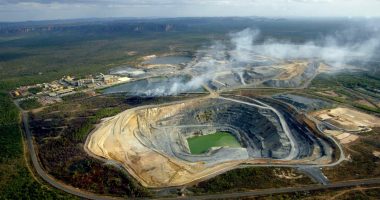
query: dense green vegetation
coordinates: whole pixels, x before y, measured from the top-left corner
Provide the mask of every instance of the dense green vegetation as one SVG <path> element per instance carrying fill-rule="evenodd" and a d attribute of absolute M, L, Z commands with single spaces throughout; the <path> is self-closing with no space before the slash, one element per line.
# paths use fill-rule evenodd
<path fill-rule="evenodd" d="M 377 200 L 380 195 L 379 185 L 373 185 L 368 187 L 364 186 L 360 186 L 347 188 L 338 188 L 321 190 L 313 191 L 299 192 L 283 194 L 270 195 L 266 196 L 252 198 L 258 200 L 285 200 L 306 199 L 315 200 L 320 199 L 324 199 L 347 200 Z M 251 198 L 246 198 L 249 199 Z"/>
<path fill-rule="evenodd" d="M 307 184 L 311 184 L 312 182 L 309 178 L 304 176 L 298 179 L 291 179 L 279 178 L 275 173 L 276 168 L 262 167 L 251 167 L 249 168 L 237 169 L 230 171 L 206 181 L 200 183 L 196 186 L 190 188 L 190 191 L 197 193 L 216 193 L 237 191 L 241 191 L 253 189 L 271 188 L 278 187 L 285 187 L 290 186 Z M 285 168 L 281 170 L 292 170 L 290 169 L 285 169 Z"/>
<path fill-rule="evenodd" d="M 99 121 L 100 120 L 104 118 L 113 116 L 121 112 L 122 111 L 121 109 L 116 107 L 117 108 L 105 108 L 98 110 L 94 116 L 90 116 L 82 125 L 83 126 L 78 127 L 78 129 L 73 131 L 73 139 L 76 141 L 84 141 L 88 134 L 94 127 Z"/>
<path fill-rule="evenodd" d="M 13 59 L 8 59 L 0 62 L 0 79 L 7 84 L 15 87 L 28 84 L 46 82 L 60 78 L 65 75 L 74 75 L 78 76 L 82 75 L 95 74 L 100 72 L 105 73 L 113 67 L 120 65 L 133 65 L 138 57 L 153 54 L 157 54 L 170 51 L 169 47 L 180 47 L 179 51 L 186 51 L 189 49 L 196 49 L 208 40 L 211 36 L 208 33 L 203 35 L 187 33 L 180 34 L 162 33 L 136 35 L 132 37 L 124 36 L 104 35 L 97 39 L 91 38 L 82 38 L 82 40 L 76 42 L 65 42 L 65 40 L 77 39 L 81 34 L 52 34 L 45 37 L 46 41 L 39 37 L 33 35 L 27 36 L 21 41 L 18 41 L 19 45 L 14 45 L 14 42 L 9 42 L 5 44 L 0 42 L 0 55 L 6 52 L 21 52 L 27 55 Z M 29 46 L 28 43 L 34 41 L 43 40 L 44 42 L 37 46 Z M 137 55 L 128 55 L 128 51 L 138 51 Z"/>
<path fill-rule="evenodd" d="M 78 92 L 73 94 L 67 95 L 62 97 L 62 100 L 67 101 L 67 100 L 71 100 L 80 99 L 88 96 L 86 93 L 82 92 Z"/>
<path fill-rule="evenodd" d="M 369 106 L 356 103 L 354 103 L 353 106 L 357 108 L 371 112 L 378 113 L 380 113 L 380 109 L 378 108 L 369 107 Z"/>
<path fill-rule="evenodd" d="M 377 94 L 376 90 L 380 87 L 380 79 L 379 79 L 368 74 L 368 73 L 361 72 L 359 73 L 348 73 L 328 74 L 324 74 L 318 75 L 312 82 L 311 87 L 312 89 L 308 92 L 312 92 L 315 95 L 323 97 L 331 100 L 337 102 L 347 104 L 362 110 L 375 113 L 380 113 L 380 108 L 377 106 L 369 106 L 364 104 L 358 103 L 358 100 L 363 99 L 363 96 L 366 96 L 366 100 L 373 101 L 378 101 L 380 98 Z M 326 90 L 333 91 L 339 96 L 327 95 L 322 95 L 319 93 L 322 90 Z"/>
<path fill-rule="evenodd" d="M 43 89 L 40 87 L 32 87 L 34 88 L 29 88 L 28 91 L 33 94 L 36 94 L 42 91 Z"/>
<path fill-rule="evenodd" d="M 209 150 L 210 148 L 215 147 L 220 147 L 224 146 L 233 147 L 239 147 L 241 146 L 234 136 L 227 132 L 216 132 L 216 133 L 200 136 L 195 136 L 187 139 L 191 153 L 194 154 L 200 154 L 205 152 Z"/>
<path fill-rule="evenodd" d="M 28 110 L 37 108 L 43 106 L 38 102 L 37 98 L 28 98 L 30 99 L 23 100 L 19 102 L 20 107 L 25 110 Z"/>
<path fill-rule="evenodd" d="M 361 72 L 362 73 L 351 73 L 345 72 L 347 73 L 329 74 L 324 74 L 318 75 L 316 79 L 313 80 L 311 86 L 322 88 L 331 87 L 337 87 L 341 86 L 353 89 L 359 88 L 363 88 L 371 90 L 371 89 L 376 88 L 380 88 L 380 80 L 377 78 L 369 75 L 369 74 Z"/>
<path fill-rule="evenodd" d="M 265 37 L 291 41 L 296 43 L 308 41 L 333 32 L 347 26 L 346 21 L 338 20 L 315 20 L 311 23 L 306 20 L 278 20 L 247 18 L 186 18 L 182 19 L 112 20 L 106 22 L 102 21 L 80 22 L 61 21 L 53 22 L 23 23 L 7 24 L 0 32 L 0 81 L 12 87 L 28 84 L 45 82 L 57 79 L 67 74 L 79 76 L 102 72 L 107 72 L 110 68 L 120 65 L 132 65 L 136 63 L 136 59 L 144 55 L 174 52 L 187 52 L 196 50 L 214 40 L 224 39 L 228 35 L 227 33 L 244 29 L 248 27 L 260 29 Z M 22 31 L 24 27 L 35 28 L 34 31 L 26 33 Z M 128 54 L 132 51 L 136 51 L 136 55 Z"/>
<path fill-rule="evenodd" d="M 11 101 L 6 93 L 0 93 L 0 123 L 1 128 L 0 143 L 2 151 L 0 151 L 0 161 L 5 161 L 14 158 L 18 155 L 22 153 L 22 147 L 20 135 L 19 120 L 19 114 L 18 110 L 14 104 Z M 11 134 L 3 134 L 8 132 Z"/>
<path fill-rule="evenodd" d="M 363 178 L 376 177 L 380 176 L 380 158 L 373 155 L 373 151 L 380 151 L 380 129 L 374 129 L 371 133 L 363 134 L 360 140 L 349 146 L 349 148 L 345 149 L 348 152 L 345 154 L 350 155 L 350 160 L 342 162 L 343 163 L 335 167 L 325 168 L 324 173 L 331 181 L 361 179 Z"/>
<path fill-rule="evenodd" d="M 63 193 L 47 187 L 35 181 L 32 177 L 26 165 L 26 162 L 23 155 L 23 150 L 22 135 L 20 127 L 19 112 L 17 108 L 13 103 L 5 92 L 0 92 L 0 150 L 0 199 L 70 199 L 74 198 Z"/>

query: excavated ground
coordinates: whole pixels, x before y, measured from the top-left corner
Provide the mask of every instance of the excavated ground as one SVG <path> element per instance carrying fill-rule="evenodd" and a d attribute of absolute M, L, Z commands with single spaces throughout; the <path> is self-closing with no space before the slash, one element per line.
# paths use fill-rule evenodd
<path fill-rule="evenodd" d="M 144 64 L 141 68 L 135 69 L 129 67 L 125 68 L 121 68 L 113 71 L 114 74 L 125 75 L 139 80 L 127 83 L 106 89 L 104 93 L 126 93 L 134 95 L 145 95 L 149 96 L 160 95 L 171 95 L 184 92 L 202 92 L 201 85 L 205 85 L 215 91 L 223 91 L 246 87 L 295 88 L 306 87 L 317 74 L 325 69 L 324 64 L 317 60 L 279 60 L 273 61 L 272 58 L 265 57 L 261 57 L 257 55 L 252 55 L 252 60 L 246 63 L 242 63 L 228 60 L 221 60 L 215 61 L 217 66 L 210 66 L 210 55 L 204 54 L 188 61 L 186 65 L 182 64 L 167 62 L 169 64 Z"/>
<path fill-rule="evenodd" d="M 288 61 L 279 63 L 261 66 L 262 65 L 256 66 L 246 65 L 243 67 L 236 67 L 231 70 L 229 69 L 220 70 L 215 73 L 215 77 L 207 83 L 209 87 L 216 91 L 234 88 L 245 87 L 263 87 L 286 88 L 296 88 L 305 86 L 318 74 L 322 64 L 316 61 Z M 201 69 L 194 68 L 192 75 L 197 75 L 196 71 Z"/>
<path fill-rule="evenodd" d="M 125 111 L 111 118 L 105 119 L 88 137 L 85 146 L 90 153 L 96 156 L 121 163 L 125 169 L 146 187 L 161 187 L 178 186 L 190 183 L 194 181 L 206 179 L 235 168 L 241 164 L 282 165 L 316 165 L 332 163 L 332 154 L 333 150 L 329 144 L 309 131 L 293 131 L 301 128 L 296 125 L 287 123 L 289 116 L 285 119 L 282 113 L 266 103 L 253 99 L 239 97 L 229 98 L 212 96 L 156 106 L 143 106 Z M 219 131 L 229 132 L 239 141 L 241 147 L 215 147 L 202 154 L 191 154 L 187 141 L 189 137 L 211 134 Z"/>
<path fill-rule="evenodd" d="M 315 112 L 312 115 L 335 129 L 338 129 L 349 132 L 356 132 L 367 131 L 371 130 L 371 128 L 380 126 L 380 118 L 371 115 L 349 108 L 337 107 L 339 108 L 323 110 Z"/>

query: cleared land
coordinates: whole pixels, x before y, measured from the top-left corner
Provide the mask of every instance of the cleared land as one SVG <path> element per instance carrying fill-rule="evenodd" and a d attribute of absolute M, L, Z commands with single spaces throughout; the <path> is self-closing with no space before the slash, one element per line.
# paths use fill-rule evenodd
<path fill-rule="evenodd" d="M 369 131 L 371 127 L 376 127 L 380 126 L 380 118 L 361 112 L 353 109 L 340 107 L 339 108 L 324 110 L 316 112 L 313 115 L 318 119 L 326 123 L 336 127 L 347 131 L 351 131 L 355 132 L 359 131 Z"/>

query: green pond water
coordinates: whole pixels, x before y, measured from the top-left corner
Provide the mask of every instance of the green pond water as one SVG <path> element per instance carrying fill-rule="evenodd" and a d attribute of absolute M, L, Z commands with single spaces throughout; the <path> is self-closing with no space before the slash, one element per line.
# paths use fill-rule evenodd
<path fill-rule="evenodd" d="M 214 147 L 228 146 L 229 147 L 242 147 L 234 136 L 227 132 L 216 132 L 216 133 L 200 136 L 195 136 L 187 139 L 191 154 L 200 154 L 205 152 L 211 148 Z"/>

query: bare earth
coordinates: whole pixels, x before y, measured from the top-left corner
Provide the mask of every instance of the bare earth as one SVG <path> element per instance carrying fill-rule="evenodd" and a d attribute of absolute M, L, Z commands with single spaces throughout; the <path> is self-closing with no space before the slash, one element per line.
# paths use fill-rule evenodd
<path fill-rule="evenodd" d="M 160 120 L 169 118 L 180 111 L 187 110 L 194 106 L 196 107 L 205 103 L 202 98 L 179 102 L 178 103 L 164 104 L 160 106 L 145 106 L 127 110 L 113 117 L 105 119 L 88 137 L 85 146 L 86 150 L 92 155 L 121 163 L 124 168 L 144 186 L 153 188 L 162 187 L 179 186 L 198 181 L 207 179 L 237 167 L 242 164 L 269 164 L 273 165 L 326 164 L 332 162 L 331 157 L 322 155 L 319 148 L 314 148 L 314 153 L 308 157 L 292 160 L 282 159 L 252 158 L 248 157 L 246 148 L 225 148 L 217 149 L 203 156 L 204 160 L 200 159 L 199 155 L 186 155 L 194 161 L 192 161 L 180 158 L 189 151 L 186 139 L 179 131 L 178 127 L 169 126 L 163 127 Z"/>
<path fill-rule="evenodd" d="M 280 66 L 280 68 L 284 70 L 284 72 L 279 75 L 276 79 L 277 80 L 287 80 L 297 76 L 301 74 L 306 70 L 308 63 L 309 62 L 297 62 L 289 64 Z"/>
<path fill-rule="evenodd" d="M 138 117 L 135 113 L 135 109 L 131 109 L 124 112 L 103 122 L 91 136 L 86 146 L 95 155 L 108 159 L 117 161 L 123 164 L 130 174 L 139 180 L 145 187 L 159 187 L 183 185 L 190 182 L 212 174 L 218 174 L 234 167 L 242 162 L 230 162 L 222 163 L 218 165 L 210 167 L 200 162 L 196 162 L 192 163 L 183 161 L 166 155 L 150 147 L 144 145 L 135 134 L 140 129 L 145 129 L 148 124 Z M 166 108 L 165 110 L 156 108 L 148 109 L 146 114 L 153 118 L 158 116 L 167 115 L 185 104 L 177 104 Z"/>
<path fill-rule="evenodd" d="M 376 127 L 380 126 L 380 118 L 352 109 L 348 108 L 339 107 L 339 108 L 324 110 L 313 113 L 314 116 L 318 119 L 329 123 L 333 125 L 348 131 L 362 131 L 370 129 L 372 127 Z"/>

